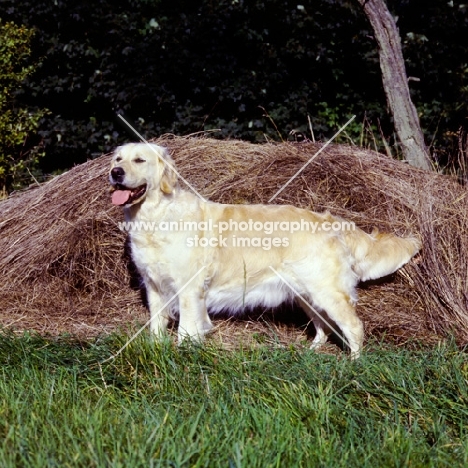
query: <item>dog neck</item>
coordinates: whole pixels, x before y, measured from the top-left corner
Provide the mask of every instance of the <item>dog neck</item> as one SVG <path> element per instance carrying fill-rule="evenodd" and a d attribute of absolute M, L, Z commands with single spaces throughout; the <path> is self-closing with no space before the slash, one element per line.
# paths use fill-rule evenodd
<path fill-rule="evenodd" d="M 171 194 L 166 194 L 159 192 L 150 194 L 141 202 L 134 205 L 124 207 L 124 212 L 126 221 L 157 221 L 177 219 L 183 218 L 189 211 L 193 210 L 195 205 L 199 206 L 201 201 L 198 197 L 190 192 L 177 187 Z"/>

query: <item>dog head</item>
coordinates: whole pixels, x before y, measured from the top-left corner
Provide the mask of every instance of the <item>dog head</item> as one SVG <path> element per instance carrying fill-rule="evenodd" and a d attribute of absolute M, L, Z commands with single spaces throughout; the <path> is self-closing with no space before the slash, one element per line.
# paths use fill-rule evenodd
<path fill-rule="evenodd" d="M 174 164 L 166 149 L 158 145 L 149 143 L 130 143 L 117 148 L 112 157 L 109 179 L 112 186 L 112 203 L 116 205 L 130 206 L 142 202 L 148 194 L 156 190 L 168 194 L 172 193 L 177 183 L 177 176 L 173 169 Z"/>

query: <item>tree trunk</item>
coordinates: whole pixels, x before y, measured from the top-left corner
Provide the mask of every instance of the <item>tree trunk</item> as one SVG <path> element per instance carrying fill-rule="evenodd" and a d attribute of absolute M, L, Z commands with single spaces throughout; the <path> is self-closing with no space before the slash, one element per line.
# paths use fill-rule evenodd
<path fill-rule="evenodd" d="M 373 29 L 379 47 L 380 65 L 382 73 L 383 84 L 388 103 L 394 119 L 395 129 L 402 148 L 404 157 L 411 165 L 428 170 L 432 168 L 431 162 L 419 121 L 416 109 L 411 100 L 399 33 L 395 22 L 384 0 L 358 0 L 369 20 Z"/>
<path fill-rule="evenodd" d="M 458 140 L 459 142 L 458 165 L 460 174 L 459 179 L 462 181 L 463 185 L 468 186 L 468 131 L 461 127 L 459 130 L 459 136 Z M 1 198 L 1 192 L 0 194 L 0 200 Z"/>

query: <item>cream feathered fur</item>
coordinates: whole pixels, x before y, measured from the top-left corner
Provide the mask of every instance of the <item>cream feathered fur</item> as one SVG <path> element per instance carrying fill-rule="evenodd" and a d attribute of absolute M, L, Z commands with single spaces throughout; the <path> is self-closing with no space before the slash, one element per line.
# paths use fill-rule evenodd
<path fill-rule="evenodd" d="M 236 314 L 255 306 L 275 307 L 286 301 L 297 300 L 316 326 L 316 335 L 311 347 L 317 347 L 326 342 L 330 324 L 338 327 L 349 345 L 353 358 L 358 356 L 363 344 L 363 326 L 355 311 L 357 282 L 389 275 L 407 262 L 419 251 L 421 244 L 417 238 L 400 238 L 392 234 L 366 233 L 360 229 L 330 229 L 342 225 L 349 228 L 349 224 L 327 212 L 320 214 L 290 206 L 268 205 L 226 205 L 203 200 L 190 190 L 182 187 L 174 170 L 174 163 L 165 148 L 152 144 L 126 144 L 116 149 L 112 159 L 110 181 L 113 187 L 112 202 L 124 207 L 126 221 L 136 223 L 129 230 L 132 256 L 146 287 L 151 319 L 151 329 L 157 336 L 165 330 L 172 312 L 179 312 L 179 340 L 186 338 L 201 339 L 212 327 L 208 313 L 225 312 Z M 163 307 L 174 295 L 178 296 L 168 305 Z M 315 232 L 305 226 L 315 226 Z M 288 225 L 297 228 L 287 230 Z"/>

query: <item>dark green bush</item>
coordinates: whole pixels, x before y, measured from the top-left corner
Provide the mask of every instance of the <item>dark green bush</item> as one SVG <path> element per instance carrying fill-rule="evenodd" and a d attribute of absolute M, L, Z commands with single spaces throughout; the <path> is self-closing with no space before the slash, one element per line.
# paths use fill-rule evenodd
<path fill-rule="evenodd" d="M 145 137 L 152 137 L 169 132 L 184 134 L 220 128 L 216 135 L 221 138 L 235 137 L 253 141 L 286 138 L 293 129 L 309 134 L 308 114 L 317 139 L 328 137 L 354 113 L 358 117 L 341 140 L 381 146 L 381 134 L 394 146 L 392 119 L 388 114 L 381 80 L 377 49 L 370 26 L 356 2 L 329 0 L 251 0 L 132 0 L 83 2 L 39 0 L 1 0 L 5 17 L 36 28 L 32 61 L 42 61 L 42 66 L 28 79 L 21 98 L 25 105 L 49 108 L 51 112 L 40 124 L 47 154 L 42 167 L 47 171 L 63 168 L 110 150 L 118 143 L 137 138 L 122 126 L 117 114 L 124 114 Z M 467 64 L 462 61 L 468 51 L 466 7 L 457 2 L 391 0 L 388 4 L 398 16 L 409 75 L 421 79 L 410 83 L 428 142 L 443 165 L 454 154 L 457 131 L 467 115 Z"/>
<path fill-rule="evenodd" d="M 45 111 L 18 105 L 15 96 L 25 79 L 34 72 L 34 66 L 25 64 L 30 54 L 30 42 L 33 35 L 33 31 L 22 26 L 18 26 L 11 22 L 4 22 L 0 21 L 0 199 L 10 189 L 23 185 L 26 181 L 31 179 L 32 173 L 36 171 L 41 152 L 36 135 L 40 119 L 45 115 Z"/>

